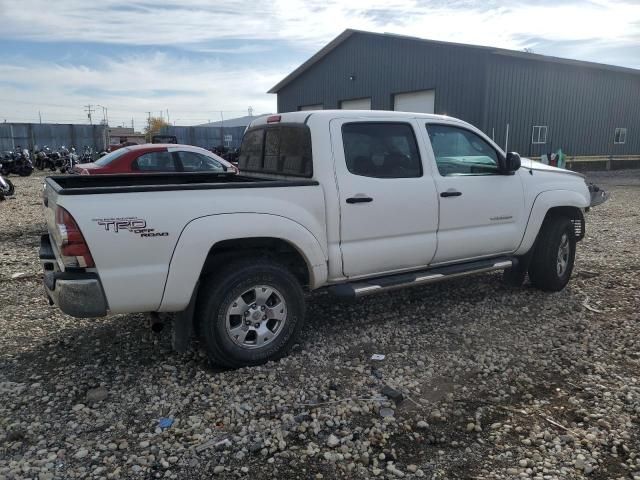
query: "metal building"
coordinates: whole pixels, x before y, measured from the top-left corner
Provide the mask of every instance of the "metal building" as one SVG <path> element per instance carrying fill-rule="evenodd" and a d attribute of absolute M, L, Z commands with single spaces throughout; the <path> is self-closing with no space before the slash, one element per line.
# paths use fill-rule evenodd
<path fill-rule="evenodd" d="M 277 93 L 279 112 L 324 108 L 398 110 L 442 114 L 461 118 L 481 129 L 501 146 L 528 156 L 535 156 L 560 149 L 572 156 L 625 156 L 640 155 L 640 70 L 495 48 L 427 40 L 396 35 L 346 30 L 271 89 L 268 93 Z"/>

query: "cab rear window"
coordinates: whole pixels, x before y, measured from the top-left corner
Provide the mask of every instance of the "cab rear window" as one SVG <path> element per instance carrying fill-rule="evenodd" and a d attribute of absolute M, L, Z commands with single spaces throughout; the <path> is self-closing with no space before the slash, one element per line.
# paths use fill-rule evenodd
<path fill-rule="evenodd" d="M 278 124 L 261 126 L 250 129 L 244 134 L 239 156 L 239 170 L 247 172 L 277 174 L 290 176 L 309 177 L 313 176 L 311 141 L 309 128 L 305 125 L 295 124 Z"/>

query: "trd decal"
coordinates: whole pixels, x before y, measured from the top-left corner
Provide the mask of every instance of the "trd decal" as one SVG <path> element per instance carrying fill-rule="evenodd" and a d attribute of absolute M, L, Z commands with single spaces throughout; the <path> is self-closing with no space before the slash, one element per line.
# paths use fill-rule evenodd
<path fill-rule="evenodd" d="M 109 231 L 115 233 L 119 233 L 122 231 L 127 231 L 138 235 L 141 237 L 151 237 L 168 236 L 170 232 L 156 232 L 154 228 L 148 228 L 146 220 L 138 217 L 118 217 L 116 218 L 109 218 L 93 219 L 94 222 L 103 227 L 105 231 Z"/>

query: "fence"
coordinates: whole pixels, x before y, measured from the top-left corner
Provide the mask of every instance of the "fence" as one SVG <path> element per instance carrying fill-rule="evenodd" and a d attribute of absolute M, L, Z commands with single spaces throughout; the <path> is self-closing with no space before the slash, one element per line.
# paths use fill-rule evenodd
<path fill-rule="evenodd" d="M 239 147 L 246 127 L 242 126 L 238 127 L 234 127 L 184 126 L 169 126 L 161 128 L 161 135 L 172 135 L 176 136 L 178 143 L 197 146 L 208 149 L 222 145 L 232 148 Z"/>
<path fill-rule="evenodd" d="M 574 157 L 568 156 L 566 160 L 566 165 L 568 169 L 579 171 L 616 170 L 625 169 L 635 169 L 640 168 L 640 155 L 636 155 L 618 156 L 610 155 L 608 156 L 578 156 Z"/>
<path fill-rule="evenodd" d="M 48 146 L 54 150 L 62 146 L 72 147 L 81 150 L 86 146 L 90 146 L 96 151 L 106 150 L 108 143 L 108 131 L 105 125 L 60 124 L 34 123 L 0 123 L 0 152 L 15 150 L 18 146 L 32 150 L 38 147 Z"/>

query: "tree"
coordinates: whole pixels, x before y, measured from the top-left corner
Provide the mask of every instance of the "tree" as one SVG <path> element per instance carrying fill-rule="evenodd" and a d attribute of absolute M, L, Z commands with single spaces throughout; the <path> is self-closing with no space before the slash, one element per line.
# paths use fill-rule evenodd
<path fill-rule="evenodd" d="M 145 127 L 145 134 L 147 142 L 151 142 L 151 136 L 159 134 L 162 128 L 169 125 L 163 118 L 159 117 L 150 117 L 148 123 L 147 127 Z"/>

